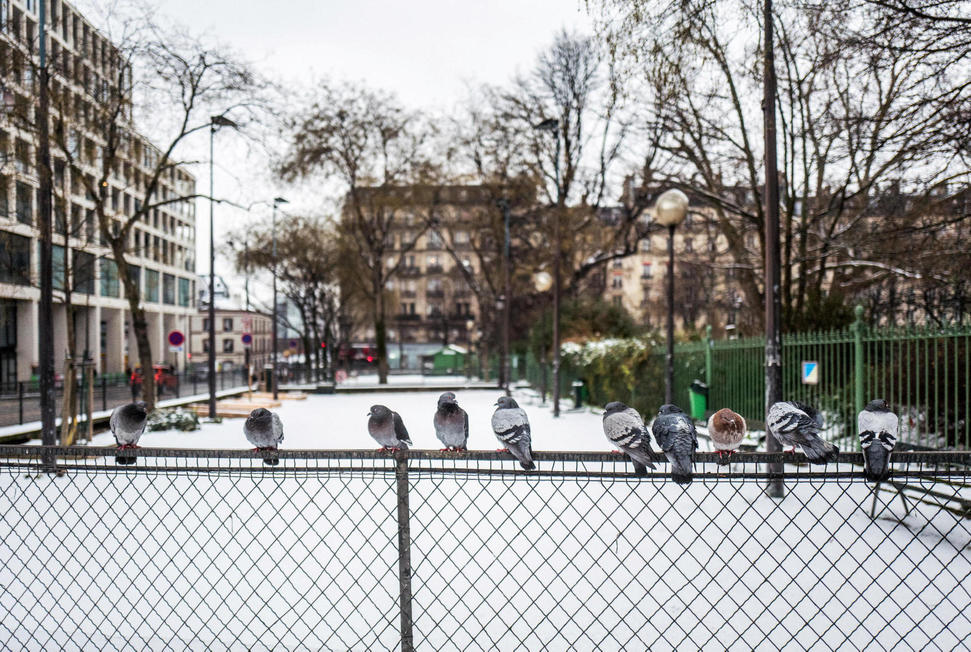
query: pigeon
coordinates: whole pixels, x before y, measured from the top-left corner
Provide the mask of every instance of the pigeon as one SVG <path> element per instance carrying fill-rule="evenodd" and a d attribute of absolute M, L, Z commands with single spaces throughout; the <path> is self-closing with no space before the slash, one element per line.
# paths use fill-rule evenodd
<path fill-rule="evenodd" d="M 655 455 L 651 447 L 651 437 L 639 413 L 634 409 L 621 402 L 611 402 L 606 405 L 603 417 L 603 425 L 604 433 L 608 440 L 631 458 L 635 471 L 639 475 L 645 475 L 648 468 L 657 469 L 653 462 Z"/>
<path fill-rule="evenodd" d="M 399 414 L 382 405 L 374 405 L 370 408 L 368 424 L 368 432 L 381 446 L 382 451 L 390 450 L 394 451 L 401 450 L 407 450 L 412 444 L 407 430 Z"/>
<path fill-rule="evenodd" d="M 110 430 L 114 436 L 119 449 L 137 448 L 137 444 L 146 427 L 147 419 L 146 403 L 139 401 L 117 407 L 113 410 L 109 420 Z M 137 459 L 132 456 L 119 455 L 114 458 L 118 465 L 134 465 Z"/>
<path fill-rule="evenodd" d="M 454 392 L 445 392 L 438 398 L 438 408 L 433 419 L 434 426 L 437 437 L 448 450 L 466 451 L 469 432 L 469 418 L 465 410 L 459 407 Z"/>
<path fill-rule="evenodd" d="M 882 399 L 874 399 L 858 414 L 858 429 L 865 462 L 865 471 L 867 479 L 872 482 L 879 482 L 886 479 L 889 475 L 889 460 L 891 452 L 895 445 L 899 422 L 897 415 L 890 411 L 889 405 Z"/>
<path fill-rule="evenodd" d="M 672 466 L 672 478 L 677 484 L 684 485 L 691 483 L 692 477 L 693 454 L 698 447 L 697 434 L 693 423 L 687 415 L 676 405 L 666 404 L 661 406 L 652 426 L 652 430 L 656 440 Z"/>
<path fill-rule="evenodd" d="M 507 450 L 516 458 L 524 470 L 534 470 L 535 466 L 532 456 L 530 428 L 527 416 L 524 410 L 520 408 L 515 400 L 509 397 L 501 396 L 496 403 L 497 408 L 492 417 L 492 426 L 495 433 L 500 442 L 507 446 Z"/>
<path fill-rule="evenodd" d="M 727 465 L 731 456 L 739 447 L 746 434 L 746 423 L 743 417 L 726 407 L 712 414 L 707 423 L 708 434 L 719 457 L 719 464 Z"/>
<path fill-rule="evenodd" d="M 784 446 L 791 446 L 793 453 L 798 444 L 811 464 L 825 464 L 835 460 L 839 450 L 836 446 L 819 438 L 819 432 L 823 426 L 822 416 L 816 409 L 797 401 L 780 401 L 770 407 L 766 420 L 768 428 L 779 442 Z"/>
<path fill-rule="evenodd" d="M 279 445 L 284 440 L 282 423 L 278 415 L 264 408 L 257 408 L 251 412 L 243 425 L 243 432 L 249 442 L 254 445 L 256 451 L 276 451 Z M 268 455 L 263 458 L 263 464 L 274 466 L 279 464 L 279 457 L 275 455 Z"/>

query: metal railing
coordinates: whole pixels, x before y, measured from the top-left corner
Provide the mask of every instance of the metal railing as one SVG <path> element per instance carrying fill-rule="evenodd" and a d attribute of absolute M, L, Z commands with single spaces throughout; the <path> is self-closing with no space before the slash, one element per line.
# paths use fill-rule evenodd
<path fill-rule="evenodd" d="M 965 649 L 971 633 L 971 453 L 894 453 L 892 480 L 877 487 L 864 482 L 858 453 L 845 453 L 824 469 L 794 466 L 803 457 L 739 452 L 732 467 L 718 467 L 713 454 L 698 454 L 695 481 L 685 489 L 670 482 L 665 463 L 648 476 L 634 476 L 624 458 L 610 453 L 536 453 L 539 471 L 526 474 L 505 453 L 468 453 L 280 450 L 278 466 L 265 466 L 255 451 L 136 449 L 137 465 L 116 467 L 111 448 L 0 447 L 0 648 L 133 648 L 514 650 L 577 649 Z M 780 501 L 765 495 L 766 463 L 784 458 L 787 495 Z"/>

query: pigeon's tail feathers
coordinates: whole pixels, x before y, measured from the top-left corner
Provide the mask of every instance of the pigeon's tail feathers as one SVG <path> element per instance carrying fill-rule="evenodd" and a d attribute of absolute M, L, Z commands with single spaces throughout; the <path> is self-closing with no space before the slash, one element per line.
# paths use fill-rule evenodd
<path fill-rule="evenodd" d="M 535 470 L 536 467 L 534 462 L 530 459 L 526 460 L 520 460 L 520 463 L 523 469 L 527 471 Z"/>
<path fill-rule="evenodd" d="M 275 466 L 279 465 L 279 457 L 276 455 L 268 455 L 263 458 L 263 465 Z"/>
<path fill-rule="evenodd" d="M 413 443 L 410 440 L 399 440 L 397 446 L 399 450 L 409 450 L 409 444 Z"/>
<path fill-rule="evenodd" d="M 509 452 L 517 459 L 524 470 L 530 471 L 536 468 L 535 464 L 532 458 L 532 450 L 530 445 L 525 445 L 521 442 L 516 442 L 518 443 L 509 444 Z"/>
<path fill-rule="evenodd" d="M 627 452 L 634 464 L 635 470 L 636 472 L 639 464 L 641 468 L 644 468 L 646 474 L 646 468 L 649 468 L 653 470 L 657 468 L 653 462 L 652 456 L 647 453 L 647 452 L 636 449 L 632 449 Z"/>
<path fill-rule="evenodd" d="M 692 463 L 691 456 L 674 453 L 669 453 L 668 458 L 671 464 L 671 471 L 674 482 L 680 485 L 686 485 L 692 483 Z"/>
<path fill-rule="evenodd" d="M 633 467 L 634 469 L 635 475 L 642 476 L 647 476 L 647 465 L 643 464 L 632 458 Z M 652 463 L 651 468 L 656 468 Z"/>
<path fill-rule="evenodd" d="M 836 446 L 818 437 L 812 437 L 800 445 L 810 464 L 827 464 L 836 460 L 839 450 Z"/>
<path fill-rule="evenodd" d="M 121 465 L 134 465 L 136 461 L 136 457 L 126 456 L 116 456 L 115 458 L 116 464 Z"/>
<path fill-rule="evenodd" d="M 865 468 L 865 474 L 868 481 L 873 482 L 880 482 L 887 479 L 890 471 L 889 464 L 890 451 L 888 451 L 882 446 L 876 445 L 870 446 L 864 450 Z"/>

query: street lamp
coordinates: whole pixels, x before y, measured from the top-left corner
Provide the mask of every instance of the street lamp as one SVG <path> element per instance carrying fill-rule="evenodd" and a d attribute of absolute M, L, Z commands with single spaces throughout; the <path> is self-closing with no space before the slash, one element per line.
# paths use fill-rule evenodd
<path fill-rule="evenodd" d="M 273 399 L 278 400 L 278 373 L 277 369 L 278 333 L 277 281 L 277 252 L 276 221 L 277 209 L 278 205 L 289 203 L 285 198 L 277 197 L 273 201 L 272 226 L 272 290 L 273 296 L 272 351 L 273 355 L 272 362 L 272 373 Z M 308 351 L 305 355 L 309 355 Z"/>
<path fill-rule="evenodd" d="M 510 208 L 508 199 L 502 198 L 497 201 L 503 213 L 504 227 L 503 272 L 503 333 L 502 364 L 500 370 L 500 385 L 504 386 L 506 395 L 511 396 L 509 379 L 510 373 L 509 363 L 510 355 L 511 292 L 510 269 L 511 265 L 510 254 Z"/>
<path fill-rule="evenodd" d="M 209 406 L 209 419 L 215 419 L 217 415 L 216 400 L 215 358 L 216 354 L 215 327 L 215 275 L 214 270 L 215 258 L 214 235 L 214 136 L 219 127 L 228 127 L 237 130 L 239 125 L 222 115 L 213 115 L 210 121 L 210 190 L 209 259 L 210 267 L 208 316 L 209 320 L 208 336 L 209 342 L 208 371 Z"/>
<path fill-rule="evenodd" d="M 661 194 L 658 198 L 655 205 L 655 219 L 660 225 L 668 227 L 667 317 L 667 345 L 665 379 L 665 404 L 673 403 L 674 366 L 673 362 L 674 354 L 674 240 L 675 228 L 686 218 L 689 202 L 688 197 L 681 191 L 677 189 L 670 189 Z"/>
<path fill-rule="evenodd" d="M 554 209 L 554 226 L 553 299 L 552 333 L 553 345 L 553 416 L 558 417 L 560 413 L 559 406 L 560 389 L 559 384 L 560 358 L 560 329 L 561 259 L 560 214 L 564 198 L 560 184 L 559 162 L 560 158 L 560 136 L 559 132 L 560 124 L 556 118 L 549 118 L 536 125 L 535 129 L 548 132 L 553 135 L 556 144 L 554 166 L 554 177 L 556 188 L 556 201 Z"/>
<path fill-rule="evenodd" d="M 550 290 L 553 285 L 553 279 L 551 275 L 543 269 L 533 274 L 532 278 L 534 287 L 539 293 L 544 293 Z M 547 390 L 547 373 L 545 353 L 544 353 L 541 366 L 542 373 L 541 386 L 541 390 L 542 404 L 545 405 Z"/>

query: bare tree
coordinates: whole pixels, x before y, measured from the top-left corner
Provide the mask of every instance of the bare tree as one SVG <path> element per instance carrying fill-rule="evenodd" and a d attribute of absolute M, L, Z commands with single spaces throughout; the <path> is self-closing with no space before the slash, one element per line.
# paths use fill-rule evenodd
<path fill-rule="evenodd" d="M 342 288 L 367 302 L 369 316 L 375 332 L 379 382 L 387 383 L 387 281 L 394 276 L 427 228 L 428 218 L 437 202 L 436 180 L 426 150 L 432 133 L 418 115 L 406 111 L 391 96 L 358 86 L 321 83 L 316 90 L 316 100 L 297 114 L 293 121 L 291 146 L 281 166 L 281 175 L 290 180 L 320 172 L 337 183 L 345 198 L 338 230 L 347 270 Z M 413 219 L 415 227 L 407 239 L 394 246 L 391 236 L 393 227 Z"/>

